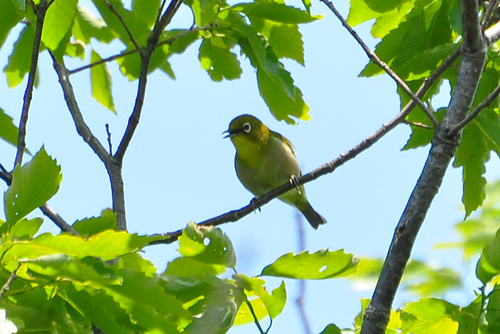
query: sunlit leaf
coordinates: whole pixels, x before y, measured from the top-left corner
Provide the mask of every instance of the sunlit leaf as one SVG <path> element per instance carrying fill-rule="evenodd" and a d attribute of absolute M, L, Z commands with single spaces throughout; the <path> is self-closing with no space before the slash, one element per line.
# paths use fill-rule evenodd
<path fill-rule="evenodd" d="M 308 252 L 302 252 L 296 255 L 289 253 L 282 256 L 272 264 L 265 267 L 260 276 L 272 276 L 293 278 L 300 279 L 321 279 L 341 277 L 351 275 L 356 269 L 358 260 L 354 258 L 352 254 L 348 254 L 341 250 L 333 251 L 325 250 L 321 250 L 312 254 Z"/>
<path fill-rule="evenodd" d="M 102 105 L 114 113 L 116 113 L 113 100 L 112 91 L 112 80 L 110 72 L 106 63 L 104 63 L 91 67 L 90 73 L 92 92 L 92 96 Z M 91 64 L 102 60 L 98 53 L 92 50 L 91 57 Z"/>
<path fill-rule="evenodd" d="M 71 28 L 73 24 L 75 16 L 77 12 L 77 0 L 56 0 L 51 5 L 47 11 L 42 32 L 42 41 L 47 48 L 54 50 L 58 48 L 60 43 Z"/>
<path fill-rule="evenodd" d="M 13 124 L 13 119 L 5 113 L 3 109 L 0 108 L 0 137 L 1 139 L 15 147 L 17 146 L 18 136 L 18 131 L 17 127 Z"/>
<path fill-rule="evenodd" d="M 21 32 L 18 39 L 14 44 L 14 47 L 12 52 L 8 59 L 8 63 L 4 68 L 4 73 L 6 74 L 7 82 L 10 88 L 17 86 L 23 79 L 30 69 L 34 38 L 35 38 L 35 28 L 27 24 Z"/>
<path fill-rule="evenodd" d="M 227 46 L 222 38 L 218 37 L 213 37 L 204 39 L 200 47 L 199 53 L 199 57 L 202 68 L 208 72 L 213 81 L 221 81 L 224 79 L 231 80 L 239 78 L 242 72 L 237 56 L 228 49 L 232 46 Z"/>
<path fill-rule="evenodd" d="M 12 224 L 25 216 L 36 208 L 47 202 L 58 190 L 62 179 L 61 170 L 56 161 L 52 159 L 43 148 L 36 154 L 30 162 L 21 167 L 17 166 L 13 173 L 11 185 L 4 195 L 5 211 L 8 222 Z"/>
<path fill-rule="evenodd" d="M 12 0 L 0 0 L 0 8 L 2 8 L 2 18 L 0 21 L 0 47 L 2 46 L 10 32 L 12 28 L 16 26 L 24 16 L 22 11 L 20 11 Z"/>
<path fill-rule="evenodd" d="M 109 229 L 117 230 L 116 219 L 116 214 L 111 209 L 107 209 L 102 211 L 101 216 L 97 217 L 86 218 L 81 220 L 76 221 L 72 226 L 81 236 L 91 236 Z"/>
<path fill-rule="evenodd" d="M 282 23 L 293 24 L 306 23 L 313 22 L 321 17 L 316 16 L 312 16 L 300 9 L 275 2 L 255 2 L 253 3 L 243 3 L 233 6 L 232 9 L 237 11 L 241 11 L 251 18 L 251 17 L 255 17 Z"/>

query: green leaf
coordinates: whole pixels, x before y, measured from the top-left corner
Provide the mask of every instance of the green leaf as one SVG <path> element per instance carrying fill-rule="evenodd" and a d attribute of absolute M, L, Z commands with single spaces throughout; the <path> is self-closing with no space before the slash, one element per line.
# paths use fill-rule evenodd
<path fill-rule="evenodd" d="M 179 257 L 168 263 L 167 267 L 164 274 L 169 275 L 173 275 L 181 277 L 202 277 L 208 274 L 214 275 L 214 276 L 222 274 L 226 271 L 226 267 L 224 265 L 216 264 L 210 264 L 197 261 L 190 258 L 184 257 Z"/>
<path fill-rule="evenodd" d="M 62 282 L 58 284 L 59 293 L 67 302 L 84 315 L 86 319 L 108 334 L 131 334 L 138 333 L 141 328 L 132 322 L 130 317 L 120 305 L 110 296 L 101 291 L 92 291 L 92 294 L 77 285 L 80 289 L 75 289 L 74 285 L 69 282 Z"/>
<path fill-rule="evenodd" d="M 112 30 L 108 27 L 104 21 L 94 15 L 94 14 L 84 7 L 78 6 L 78 11 L 75 18 L 75 23 L 73 28 L 73 32 L 75 40 L 79 40 L 84 42 L 86 44 L 90 44 L 91 38 L 95 38 L 99 41 L 103 43 L 108 43 L 112 41 L 115 37 L 113 34 Z"/>
<path fill-rule="evenodd" d="M 407 0 L 364 0 L 368 7 L 369 7 L 373 10 L 380 13 L 383 13 L 391 11 L 404 4 Z"/>
<path fill-rule="evenodd" d="M 42 41 L 47 48 L 51 50 L 56 50 L 65 36 L 70 30 L 73 24 L 77 11 L 77 6 L 78 0 L 56 0 L 51 5 L 47 11 L 42 32 Z"/>
<path fill-rule="evenodd" d="M 150 30 L 147 23 L 140 17 L 135 12 L 125 9 L 121 1 L 110 1 L 113 5 L 116 12 L 120 14 L 135 40 L 141 45 L 145 44 L 147 38 L 151 31 Z M 110 11 L 104 2 L 100 0 L 92 0 L 92 2 L 107 25 L 122 42 L 128 47 L 133 47 L 130 37 L 123 25 L 114 13 Z"/>
<path fill-rule="evenodd" d="M 495 284 L 494 288 L 489 294 L 488 303 L 486 309 L 486 318 L 488 326 L 487 327 L 490 333 L 498 333 L 500 330 L 500 286 L 497 284 Z"/>
<path fill-rule="evenodd" d="M 333 324 L 329 324 L 328 326 L 324 328 L 322 332 L 319 333 L 321 334 L 341 334 L 341 330 L 335 325 Z"/>
<path fill-rule="evenodd" d="M 138 17 L 145 21 L 147 25 L 151 28 L 155 24 L 158 13 L 158 9 L 160 6 L 160 0 L 132 0 L 132 10 L 136 15 Z"/>
<path fill-rule="evenodd" d="M 246 290 L 246 291 L 254 293 L 257 297 L 261 299 L 271 319 L 275 319 L 278 315 L 282 313 L 284 307 L 286 302 L 286 292 L 284 280 L 279 287 L 273 290 L 271 294 L 267 291 L 264 285 L 266 282 L 263 280 L 255 277 L 251 278 L 243 274 L 234 274 L 233 278 L 238 286 Z"/>
<path fill-rule="evenodd" d="M 31 243 L 18 243 L 12 246 L 4 256 L 4 260 L 34 259 L 42 255 L 55 254 L 60 253 L 79 258 L 83 258 L 88 256 L 99 257 L 105 261 L 110 260 L 140 249 L 154 239 L 144 236 L 139 236 L 135 234 L 130 234 L 124 231 L 117 231 L 108 230 L 87 238 L 63 234 L 55 236 L 51 234 L 47 233 L 39 235 Z"/>
<path fill-rule="evenodd" d="M 92 92 L 92 96 L 102 105 L 111 111 L 116 114 L 112 94 L 112 79 L 111 74 L 108 68 L 107 63 L 103 63 L 98 65 L 91 67 L 90 72 Z M 102 60 L 98 53 L 93 50 L 91 54 L 91 64 Z"/>
<path fill-rule="evenodd" d="M 452 42 L 452 32 L 447 19 L 447 14 L 451 5 L 449 0 L 435 1 L 426 6 L 424 1 L 418 2 L 419 6 L 415 6 L 407 16 L 405 21 L 383 38 L 376 48 L 377 55 L 385 62 L 392 67 L 397 68 L 403 66 L 405 62 L 427 49 L 432 49 L 440 45 Z M 368 77 L 377 75 L 384 72 L 379 66 L 370 62 L 359 75 Z"/>
<path fill-rule="evenodd" d="M 18 131 L 17 127 L 13 124 L 13 119 L 5 113 L 3 109 L 0 108 L 0 137 L 1 139 L 15 147 L 17 147 L 18 135 Z"/>
<path fill-rule="evenodd" d="M 274 2 L 256 2 L 252 3 L 241 3 L 232 7 L 233 10 L 243 12 L 251 19 L 254 17 L 273 21 L 283 23 L 292 24 L 307 23 L 312 22 L 320 18 L 319 16 L 312 16 L 306 12 L 294 7 L 285 5 L 285 4 Z"/>
<path fill-rule="evenodd" d="M 0 21 L 0 48 L 4 43 L 12 28 L 16 26 L 21 20 L 24 17 L 23 12 L 18 9 L 15 4 L 12 0 L 0 0 L 0 8 L 2 8 L 2 18 Z"/>
<path fill-rule="evenodd" d="M 409 139 L 403 149 L 403 150 L 407 150 L 426 146 L 430 144 L 432 139 L 434 135 L 434 130 L 433 125 L 429 118 L 422 110 L 423 109 L 418 108 L 411 112 L 409 116 L 408 115 L 406 119 L 410 125 L 412 132 Z M 438 120 L 442 120 L 446 112 L 447 108 L 439 108 L 434 114 Z"/>
<path fill-rule="evenodd" d="M 236 257 L 233 246 L 229 238 L 219 229 L 212 226 L 210 227 L 198 226 L 190 222 L 187 227 L 183 230 L 182 236 L 179 239 L 180 248 L 179 251 L 183 256 L 188 257 L 196 261 L 208 264 L 217 264 L 232 268 L 235 268 L 236 264 Z"/>
<path fill-rule="evenodd" d="M 148 260 L 144 258 L 138 253 L 131 253 L 121 256 L 116 266 L 119 269 L 129 269 L 136 272 L 140 272 L 144 273 L 144 275 L 148 277 L 152 277 L 157 271 L 153 263 Z"/>
<path fill-rule="evenodd" d="M 111 209 L 107 209 L 102 211 L 101 216 L 97 217 L 86 218 L 82 220 L 76 221 L 72 226 L 80 235 L 86 237 L 91 236 L 110 229 L 117 230 L 116 219 L 116 215 Z"/>
<path fill-rule="evenodd" d="M 203 27 L 213 23 L 217 16 L 219 9 L 220 5 L 221 5 L 219 0 L 186 0 L 185 3 L 192 9 L 195 20 L 196 26 Z"/>
<path fill-rule="evenodd" d="M 260 33 L 266 37 L 274 52 L 278 58 L 289 58 L 295 60 L 301 65 L 305 66 L 304 57 L 304 53 L 302 37 L 296 24 L 285 24 L 256 18 L 252 18 L 252 26 Z"/>
<path fill-rule="evenodd" d="M 200 301 L 198 307 L 203 311 L 199 314 L 194 316 L 192 322 L 187 326 L 185 330 L 187 334 L 196 334 L 200 333 L 221 334 L 226 333 L 233 324 L 239 307 L 243 300 L 241 294 L 238 294 L 233 285 L 226 283 L 222 280 L 218 280 L 213 283 L 213 287 L 208 291 Z"/>
<path fill-rule="evenodd" d="M 208 72 L 213 81 L 221 81 L 224 79 L 231 80 L 239 78 L 242 72 L 239 61 L 237 60 L 237 56 L 228 49 L 232 46 L 230 45 L 226 45 L 223 38 L 217 37 L 213 37 L 204 39 L 200 47 L 199 54 L 199 58 L 202 68 Z"/>
<path fill-rule="evenodd" d="M 408 304 L 404 311 L 409 313 L 415 317 L 412 326 L 412 333 L 418 334 L 431 333 L 456 334 L 460 324 L 453 319 L 455 314 L 459 313 L 459 309 L 457 306 L 440 299 L 432 298 L 425 298 L 416 302 Z"/>
<path fill-rule="evenodd" d="M 485 285 L 495 276 L 500 272 L 500 229 L 496 234 L 495 238 L 492 242 L 485 246 L 476 267 L 476 275 L 479 280 Z"/>
<path fill-rule="evenodd" d="M 27 24 L 20 34 L 18 40 L 14 44 L 13 50 L 8 59 L 8 63 L 3 69 L 6 76 L 9 87 L 12 88 L 21 83 L 26 74 L 30 71 L 32 53 L 35 34 L 35 28 Z"/>
<path fill-rule="evenodd" d="M 4 195 L 5 211 L 7 221 L 11 224 L 16 222 L 38 207 L 47 202 L 57 191 L 62 180 L 61 169 L 57 162 L 50 157 L 43 146 L 30 162 L 21 167 L 17 166 L 13 173 L 11 185 Z"/>
<path fill-rule="evenodd" d="M 414 7 L 416 1 L 412 0 L 404 3 L 400 7 L 393 10 L 389 12 L 381 14 L 376 19 L 376 21 L 372 28 L 371 33 L 373 37 L 382 39 L 384 37 L 391 31 L 399 26 L 405 20 L 407 15 Z"/>
<path fill-rule="evenodd" d="M 22 219 L 19 221 L 11 228 L 10 235 L 17 239 L 28 238 L 32 238 L 39 230 L 44 220 L 40 218 L 35 218 L 30 220 Z"/>
<path fill-rule="evenodd" d="M 311 254 L 307 251 L 296 255 L 289 253 L 282 256 L 272 264 L 265 267 L 260 276 L 271 276 L 292 278 L 301 279 L 321 279 L 342 277 L 352 274 L 356 269 L 358 261 L 352 254 L 347 254 L 342 250 L 333 251 L 325 250 L 320 250 L 315 253 Z"/>
<path fill-rule="evenodd" d="M 462 167 L 463 183 L 463 194 L 462 201 L 465 207 L 466 212 L 465 216 L 467 217 L 474 211 L 481 206 L 485 198 L 485 193 L 486 179 L 482 176 L 486 172 L 485 163 L 490 159 L 490 153 L 487 147 L 485 139 L 475 121 L 467 125 L 463 132 L 462 140 L 455 154 L 455 159 L 453 165 L 455 168 Z"/>

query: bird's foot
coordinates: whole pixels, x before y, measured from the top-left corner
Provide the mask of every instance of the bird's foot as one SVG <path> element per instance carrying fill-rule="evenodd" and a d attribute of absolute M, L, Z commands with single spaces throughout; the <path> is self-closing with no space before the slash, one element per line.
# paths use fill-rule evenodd
<path fill-rule="evenodd" d="M 260 208 L 262 204 L 261 203 L 258 197 L 254 197 L 251 201 L 250 204 L 254 212 L 257 210 L 260 212 L 261 212 L 261 208 Z"/>
<path fill-rule="evenodd" d="M 300 186 L 298 178 L 296 175 L 291 175 L 290 180 L 289 182 L 295 187 L 298 193 L 301 193 L 300 188 Z"/>

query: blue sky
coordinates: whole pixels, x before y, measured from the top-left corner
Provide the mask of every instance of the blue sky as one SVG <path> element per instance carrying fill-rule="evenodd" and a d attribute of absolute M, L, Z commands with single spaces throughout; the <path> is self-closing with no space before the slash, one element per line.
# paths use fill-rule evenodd
<path fill-rule="evenodd" d="M 158 233 L 180 229 L 190 221 L 201 221 L 248 204 L 252 197 L 238 181 L 233 167 L 234 149 L 229 139 L 223 140 L 221 134 L 235 116 L 245 113 L 254 114 L 272 129 L 285 135 L 294 145 L 305 174 L 346 152 L 399 112 L 395 83 L 386 76 L 364 79 L 356 77 L 367 62 L 366 55 L 323 4 L 314 1 L 312 13 L 325 15 L 323 20 L 302 26 L 306 64 L 305 68 L 291 61 L 284 61 L 310 108 L 311 120 L 291 126 L 274 119 L 259 95 L 253 70 L 246 59 L 240 58 L 244 71 L 241 80 L 214 84 L 202 69 L 197 58 L 198 44 L 192 46 L 182 55 L 173 57 L 171 63 L 177 79 L 173 81 L 158 71 L 150 76 L 143 114 L 136 134 L 125 157 L 124 168 L 128 231 L 143 234 Z M 407 126 L 401 125 L 368 150 L 332 173 L 305 186 L 311 204 L 330 222 L 315 232 L 309 225 L 304 226 L 308 251 L 313 252 L 324 248 L 341 249 L 360 257 L 385 257 L 395 227 L 427 157 L 428 148 L 400 152 L 411 132 Z M 43 145 L 62 167 L 63 179 L 59 193 L 48 203 L 69 222 L 97 215 L 111 204 L 108 178 L 102 164 L 76 132 L 48 55 L 45 51 L 40 60 L 41 83 L 34 96 L 28 124 L 27 147 L 35 152 Z M 276 200 L 258 211 L 235 223 L 220 226 L 233 241 L 238 257 L 238 272 L 253 276 L 281 255 L 298 250 L 294 209 Z M 462 260 L 457 252 L 432 250 L 434 243 L 457 239 L 451 227 L 464 216 L 461 210 L 461 171 L 450 166 L 442 186 L 428 214 L 413 251 L 413 257 L 462 270 Z M 307 282 L 306 309 L 314 334 L 332 322 L 341 327 L 349 327 L 360 308 L 360 298 L 371 298 L 372 288 L 359 290 L 345 279 Z M 109 122 L 114 148 L 118 145 L 133 105 L 137 83 L 122 78 L 115 63 L 110 65 L 114 81 L 113 90 L 117 115 L 105 110 L 90 97 L 89 72 L 82 72 L 71 77 L 81 109 L 94 134 L 102 141 L 106 140 L 105 124 Z M 288 301 L 283 314 L 274 321 L 272 333 L 303 333 L 294 302 L 299 282 L 287 280 Z M 8 89 L 5 79 L 0 79 L 0 106 L 18 122 L 26 80 L 13 90 Z M 143 256 L 154 262 L 160 272 L 177 254 L 175 245 L 149 247 Z M 0 162 L 8 169 L 12 167 L 16 150 L 2 142 L 0 146 Z M 184 5 L 172 25 L 179 27 L 190 27 L 190 12 Z M 455 303 L 468 303 L 473 297 L 471 292 L 479 283 L 471 278 L 467 293 L 454 299 Z M 0 66 L 4 66 L 14 40 L 12 35 L 0 52 Z M 496 156 L 488 166 L 488 179 L 498 178 L 498 161 Z M 372 48 L 376 42 L 369 38 L 369 26 L 355 27 Z M 258 332 L 253 325 L 231 329 L 230 334 Z M 434 107 L 448 105 L 447 89 L 436 99 Z M 397 294 L 395 306 L 412 299 L 408 294 Z M 43 227 L 44 231 L 58 232 L 48 219 Z M 269 289 L 279 286 L 281 280 L 269 279 Z M 103 57 L 113 54 L 100 46 L 96 46 Z M 338 8 L 347 17 L 347 3 L 341 3 Z M 78 62 L 68 61 L 68 68 L 78 67 Z M 120 44 L 113 44 L 111 50 L 120 50 Z M 471 276 L 471 267 L 462 273 Z M 0 183 L 0 190 L 5 192 L 6 186 Z"/>

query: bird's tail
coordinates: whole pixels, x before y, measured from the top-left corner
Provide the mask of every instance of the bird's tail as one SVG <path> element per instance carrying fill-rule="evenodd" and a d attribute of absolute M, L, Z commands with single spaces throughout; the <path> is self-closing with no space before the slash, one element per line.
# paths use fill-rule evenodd
<path fill-rule="evenodd" d="M 309 203 L 306 204 L 308 204 L 306 208 L 300 210 L 302 214 L 303 214 L 310 224 L 314 229 L 318 229 L 319 225 L 322 225 L 327 223 L 326 219 L 322 216 L 316 211 L 313 208 Z"/>

